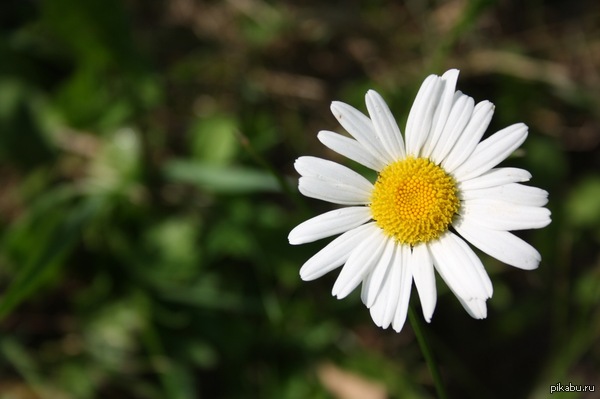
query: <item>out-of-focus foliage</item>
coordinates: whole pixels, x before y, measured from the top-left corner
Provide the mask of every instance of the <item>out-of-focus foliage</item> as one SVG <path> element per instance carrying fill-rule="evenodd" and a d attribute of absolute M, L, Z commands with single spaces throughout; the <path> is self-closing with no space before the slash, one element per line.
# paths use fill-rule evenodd
<path fill-rule="evenodd" d="M 506 164 L 525 167 L 535 175 L 531 183 L 549 190 L 553 222 L 547 229 L 522 233 L 543 253 L 539 270 L 523 273 L 484 256 L 495 287 L 487 321 L 471 320 L 440 280 L 440 297 L 432 323 L 425 328 L 452 398 L 545 398 L 555 383 L 591 384 L 600 382 L 600 199 L 600 10 L 594 1 L 517 2 L 476 0 L 347 2 L 239 0 L 215 1 L 183 0 L 7 0 L 0 5 L 0 398 L 170 398 L 434 398 L 431 380 L 409 325 L 400 334 L 376 328 L 356 294 L 341 303 L 328 295 L 334 276 L 302 284 L 297 270 L 323 243 L 289 247 L 286 236 L 293 225 L 330 207 L 297 195 L 292 161 L 303 153 L 345 161 L 318 144 L 315 135 L 321 129 L 341 130 L 329 112 L 329 101 L 342 100 L 362 109 L 365 89 L 376 88 L 384 95 L 402 127 L 418 85 L 426 75 L 455 67 L 462 69 L 458 88 L 480 100 L 489 99 L 498 106 L 489 132 L 521 120 L 531 127 L 527 143 Z M 599 397 L 570 392 L 565 398 Z"/>

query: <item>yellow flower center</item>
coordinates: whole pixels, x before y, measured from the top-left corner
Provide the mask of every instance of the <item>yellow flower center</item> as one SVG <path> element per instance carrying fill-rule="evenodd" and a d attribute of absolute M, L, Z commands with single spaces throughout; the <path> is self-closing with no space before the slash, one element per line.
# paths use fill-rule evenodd
<path fill-rule="evenodd" d="M 417 244 L 435 239 L 448 229 L 453 217 L 457 213 L 460 204 L 454 179 L 444 171 L 441 167 L 434 164 L 429 159 L 408 157 L 387 166 L 380 172 L 374 186 L 370 205 L 372 216 L 376 223 L 388 236 L 393 237 L 399 242 L 413 246 Z"/>

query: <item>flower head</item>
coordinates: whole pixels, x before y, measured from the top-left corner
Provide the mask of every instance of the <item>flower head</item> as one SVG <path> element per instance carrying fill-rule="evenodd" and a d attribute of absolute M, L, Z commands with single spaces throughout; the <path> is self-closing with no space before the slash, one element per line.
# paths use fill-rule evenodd
<path fill-rule="evenodd" d="M 386 103 L 379 94 L 371 89 L 366 95 L 367 116 L 347 104 L 333 101 L 331 111 L 352 138 L 329 131 L 319 131 L 318 139 L 332 150 L 377 172 L 377 180 L 373 183 L 345 166 L 316 157 L 300 157 L 294 165 L 300 176 L 299 189 L 305 196 L 348 206 L 325 213 L 303 222 L 289 233 L 290 244 L 301 244 L 340 234 L 302 266 L 300 273 L 302 280 L 313 280 L 343 265 L 331 293 L 341 300 L 361 284 L 361 298 L 378 326 L 400 331 L 404 325 L 413 280 L 418 292 L 424 317 L 429 323 L 437 302 L 434 268 L 473 318 L 483 319 L 487 316 L 486 300 L 492 297 L 492 284 L 480 260 L 465 240 L 487 254 L 511 266 L 529 270 L 537 267 L 542 258 L 536 249 L 508 231 L 544 227 L 550 223 L 550 212 L 546 207 L 548 193 L 542 189 L 519 184 L 532 178 L 530 173 L 522 169 L 496 166 L 523 143 L 527 135 L 527 126 L 521 123 L 511 125 L 480 141 L 492 118 L 494 107 L 488 100 L 475 104 L 472 98 L 455 89 L 459 71 L 450 69 L 442 76 L 431 75 L 423 82 L 408 116 L 404 139 Z"/>

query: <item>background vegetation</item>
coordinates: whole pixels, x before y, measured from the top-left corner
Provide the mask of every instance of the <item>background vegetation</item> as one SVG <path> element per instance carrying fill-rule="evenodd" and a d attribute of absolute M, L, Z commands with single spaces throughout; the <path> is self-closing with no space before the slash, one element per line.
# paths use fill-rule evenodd
<path fill-rule="evenodd" d="M 329 296 L 336 273 L 311 283 L 300 282 L 298 268 L 325 243 L 289 247 L 286 236 L 293 225 L 331 206 L 298 196 L 293 161 L 300 154 L 318 155 L 346 162 L 319 144 L 315 135 L 320 129 L 341 130 L 329 111 L 330 100 L 342 100 L 364 110 L 364 92 L 371 87 L 383 93 L 402 127 L 416 90 L 426 74 L 461 68 L 459 88 L 479 101 L 489 98 L 497 107 L 490 132 L 520 120 L 531 127 L 525 146 L 504 164 L 528 168 L 535 175 L 531 183 L 549 191 L 553 222 L 547 229 L 522 233 L 544 256 L 539 270 L 524 272 L 483 257 L 496 289 L 486 321 L 472 321 L 438 278 L 440 296 L 432 323 L 425 326 L 452 398 L 547 398 L 551 383 L 596 384 L 600 381 L 600 151 L 600 9 L 595 1 L 398 1 L 135 0 L 7 0 L 0 7 L 0 399 L 41 398 L 170 398 L 434 398 L 433 383 L 409 325 L 399 334 L 375 327 L 356 294 L 341 302 Z M 559 398 L 599 398 L 600 385 L 594 394 L 556 393 Z"/>

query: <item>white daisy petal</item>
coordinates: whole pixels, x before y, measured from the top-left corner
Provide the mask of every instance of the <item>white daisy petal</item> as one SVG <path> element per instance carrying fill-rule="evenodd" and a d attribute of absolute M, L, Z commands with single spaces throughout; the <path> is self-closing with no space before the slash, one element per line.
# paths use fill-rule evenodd
<path fill-rule="evenodd" d="M 301 193 L 308 197 L 319 199 L 334 203 L 348 205 L 356 205 L 368 203 L 373 186 L 369 181 L 359 174 L 346 167 L 331 161 L 325 160 L 320 158 L 304 156 L 297 159 L 294 165 L 296 169 L 302 176 L 299 180 L 299 189 Z"/>
<path fill-rule="evenodd" d="M 369 229 L 369 235 L 359 244 L 355 248 L 351 253 L 345 265 L 342 269 L 332 289 L 332 295 L 337 297 L 338 299 L 342 299 L 351 293 L 362 281 L 366 275 L 378 261 L 382 255 L 386 241 L 382 231 L 377 227 L 373 227 Z"/>
<path fill-rule="evenodd" d="M 482 101 L 475 106 L 473 113 L 469 122 L 447 156 L 442 163 L 445 170 L 450 173 L 470 156 L 476 147 L 487 128 L 492 118 L 494 110 L 494 105 L 488 101 Z"/>
<path fill-rule="evenodd" d="M 367 150 L 357 141 L 351 138 L 329 131 L 320 131 L 317 137 L 325 146 L 338 153 L 352 160 L 373 170 L 379 171 L 385 167 L 385 163 L 380 159 Z"/>
<path fill-rule="evenodd" d="M 463 240 L 458 237 L 454 234 L 448 231 L 437 240 L 428 243 L 429 248 L 433 257 L 434 264 L 436 269 L 451 290 L 459 297 L 465 300 L 476 298 L 485 299 L 491 297 L 492 291 L 492 287 L 491 282 L 479 259 Z"/>
<path fill-rule="evenodd" d="M 396 332 L 400 332 L 405 323 L 407 315 L 412 283 L 411 262 L 413 262 L 410 246 L 402 245 L 400 249 L 402 259 L 401 263 L 402 267 L 400 279 L 400 284 L 398 302 L 392 323 L 393 328 Z"/>
<path fill-rule="evenodd" d="M 384 160 L 386 164 L 394 161 L 386 152 L 383 144 L 376 135 L 372 121 L 358 110 L 345 103 L 334 101 L 331 105 L 331 110 L 333 114 L 346 131 L 365 147 L 365 149 L 378 158 Z"/>
<path fill-rule="evenodd" d="M 370 201 L 370 192 L 356 187 L 350 184 L 336 183 L 321 180 L 314 177 L 301 177 L 299 180 L 299 190 L 304 196 L 342 205 L 367 205 Z"/>
<path fill-rule="evenodd" d="M 401 133 L 396 121 L 382 97 L 375 90 L 369 90 L 366 95 L 366 104 L 371 120 L 380 139 L 387 153 L 392 161 L 404 158 L 406 155 L 403 141 Z"/>
<path fill-rule="evenodd" d="M 505 184 L 529 181 L 532 177 L 530 173 L 523 169 L 508 167 L 504 168 L 495 168 L 488 171 L 477 177 L 467 180 L 458 182 L 459 191 L 463 191 L 487 188 L 491 187 L 500 186 Z"/>
<path fill-rule="evenodd" d="M 333 210 L 312 218 L 298 225 L 289 233 L 288 238 L 290 244 L 295 245 L 311 242 L 327 237 L 348 231 L 365 223 L 371 219 L 371 210 L 367 207 L 362 206 L 360 207 L 350 207 Z"/>
<path fill-rule="evenodd" d="M 383 281 L 388 272 L 387 272 L 395 249 L 395 245 L 394 239 L 386 238 L 385 246 L 381 255 L 376 264 L 368 274 L 363 282 L 361 293 L 361 299 L 365 305 L 369 308 L 372 306 L 381 290 Z"/>
<path fill-rule="evenodd" d="M 474 107 L 474 99 L 457 91 L 455 94 L 452 107 L 443 131 L 440 136 L 435 145 L 431 151 L 430 157 L 436 164 L 440 164 L 448 154 L 466 127 L 473 113 Z"/>
<path fill-rule="evenodd" d="M 395 292 L 391 291 L 390 286 L 391 281 L 390 278 L 390 270 L 388 267 L 386 278 L 377 298 L 373 305 L 369 309 L 370 314 L 372 319 L 376 326 L 383 328 L 387 328 L 391 322 L 391 319 L 386 325 L 385 314 L 386 310 L 389 303 L 390 298 L 394 296 Z M 392 305 L 396 306 L 397 302 Z"/>
<path fill-rule="evenodd" d="M 459 71 L 455 69 L 451 69 L 444 73 L 441 78 L 443 85 L 443 90 L 440 96 L 440 101 L 434 113 L 431 132 L 427 138 L 421 152 L 421 156 L 426 157 L 430 157 L 434 147 L 435 147 L 443 132 L 452 108 Z"/>
<path fill-rule="evenodd" d="M 417 157 L 430 132 L 433 114 L 439 102 L 439 96 L 442 86 L 440 77 L 435 75 L 430 75 L 425 80 L 421 86 L 407 118 L 407 123 L 405 131 L 406 139 L 406 149 L 407 155 Z"/>
<path fill-rule="evenodd" d="M 341 183 L 355 186 L 365 191 L 371 191 L 374 187 L 366 178 L 354 171 L 344 166 L 332 161 L 310 156 L 304 156 L 297 159 L 294 166 L 300 175 L 306 177 L 314 177 L 324 181 L 330 182 Z"/>
<path fill-rule="evenodd" d="M 437 295 L 433 263 L 431 256 L 426 244 L 421 244 L 413 247 L 411 270 L 420 300 L 424 319 L 428 322 L 430 322 L 436 305 Z"/>
<path fill-rule="evenodd" d="M 459 297 L 458 296 L 459 301 L 470 316 L 476 319 L 484 319 L 487 317 L 487 313 L 486 300 L 478 298 L 472 298 L 468 300 L 465 300 Z"/>
<path fill-rule="evenodd" d="M 549 209 L 533 206 L 523 206 L 495 199 L 490 199 L 486 198 L 463 201 L 459 210 L 459 214 L 467 220 L 487 228 L 494 230 L 517 230 L 539 228 L 545 227 L 551 222 Z"/>
<path fill-rule="evenodd" d="M 452 233 L 452 238 L 457 242 L 464 252 L 465 255 L 470 259 L 470 263 L 473 269 L 479 277 L 479 282 L 482 284 L 486 294 L 487 295 L 482 298 L 486 299 L 491 298 L 493 294 L 493 286 L 491 280 L 480 259 L 464 240 Z"/>
<path fill-rule="evenodd" d="M 506 264 L 525 270 L 531 270 L 537 268 L 541 260 L 541 256 L 535 248 L 510 232 L 487 229 L 480 226 L 463 218 L 460 218 L 453 226 L 459 234 L 480 250 Z"/>
<path fill-rule="evenodd" d="M 527 134 L 527 126 L 522 123 L 517 123 L 499 131 L 477 145 L 470 157 L 453 172 L 455 178 L 459 181 L 467 180 L 479 176 L 498 164 L 506 158 L 525 141 Z"/>
<path fill-rule="evenodd" d="M 548 201 L 548 192 L 539 188 L 524 185 L 516 183 L 509 183 L 492 187 L 477 189 L 460 190 L 460 195 L 462 200 L 484 199 L 492 198 L 498 200 L 520 205 L 538 207 L 546 205 Z"/>
<path fill-rule="evenodd" d="M 376 228 L 374 222 L 361 226 L 347 232 L 338 237 L 309 259 L 304 264 L 300 270 L 300 276 L 304 281 L 308 281 L 316 279 L 344 264 L 352 252 L 365 238 L 371 234 L 373 228 Z"/>
<path fill-rule="evenodd" d="M 377 326 L 384 328 L 388 328 L 392 322 L 398 305 L 398 301 L 401 291 L 401 282 L 403 266 L 400 254 L 400 246 L 395 245 L 393 254 L 379 294 L 370 310 L 371 317 Z"/>

